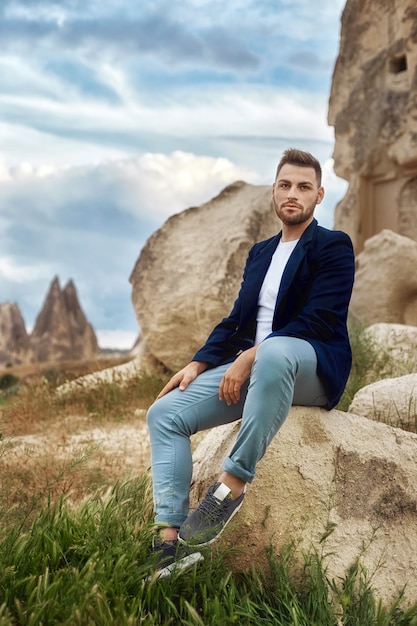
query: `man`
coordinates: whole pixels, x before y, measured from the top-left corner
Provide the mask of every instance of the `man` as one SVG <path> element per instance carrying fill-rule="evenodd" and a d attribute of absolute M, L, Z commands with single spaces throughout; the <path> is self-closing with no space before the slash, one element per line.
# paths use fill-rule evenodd
<path fill-rule="evenodd" d="M 354 256 L 351 241 L 345 233 L 320 227 L 314 217 L 314 208 L 324 197 L 320 164 L 311 154 L 291 148 L 283 153 L 272 189 L 272 201 L 283 228 L 276 236 L 255 244 L 249 252 L 239 293 L 230 314 L 213 329 L 206 342 L 189 363 L 169 380 L 148 412 L 156 525 L 161 526 L 160 539 L 153 547 L 159 575 L 169 575 L 173 568 L 184 568 L 203 558 L 198 548 L 214 542 L 243 503 L 247 484 L 253 481 L 256 465 L 286 418 L 292 404 L 333 408 L 343 392 L 351 366 L 351 353 L 346 324 L 354 274 Z M 197 509 L 188 516 L 192 464 L 190 434 L 242 418 L 240 429 L 232 451 L 224 461 L 221 474 Z"/>

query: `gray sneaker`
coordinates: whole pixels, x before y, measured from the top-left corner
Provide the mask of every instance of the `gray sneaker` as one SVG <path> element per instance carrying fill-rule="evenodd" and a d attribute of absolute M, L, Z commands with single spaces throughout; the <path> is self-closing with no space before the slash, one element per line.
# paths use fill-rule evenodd
<path fill-rule="evenodd" d="M 188 570 L 195 564 L 204 560 L 203 555 L 199 552 L 194 551 L 182 545 L 177 541 L 173 542 L 163 542 L 158 538 L 153 543 L 151 556 L 148 563 L 154 571 L 152 575 L 148 576 L 147 580 L 168 577 L 175 573 Z"/>
<path fill-rule="evenodd" d="M 180 528 L 178 536 L 178 540 L 184 544 L 197 547 L 209 545 L 219 538 L 225 527 L 242 506 L 246 490 L 246 486 L 239 498 L 233 499 L 229 488 L 223 483 L 218 482 L 210 486 L 204 499 L 185 521 Z"/>

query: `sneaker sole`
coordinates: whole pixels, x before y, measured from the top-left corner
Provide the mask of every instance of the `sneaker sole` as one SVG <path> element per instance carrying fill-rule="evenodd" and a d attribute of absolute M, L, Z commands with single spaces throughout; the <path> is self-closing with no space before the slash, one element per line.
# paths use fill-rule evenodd
<path fill-rule="evenodd" d="M 238 512 L 243 504 L 244 500 L 242 498 L 242 502 L 235 509 L 219 532 L 211 539 L 209 541 L 197 543 L 192 543 L 182 538 L 179 533 L 178 537 L 178 541 L 184 545 L 191 547 L 205 547 L 210 545 L 217 541 L 229 523 Z"/>
<path fill-rule="evenodd" d="M 191 568 L 195 564 L 199 562 L 204 560 L 203 555 L 199 552 L 194 552 L 174 562 L 162 569 L 157 571 L 151 578 L 163 578 L 171 576 L 175 572 L 185 571 Z"/>

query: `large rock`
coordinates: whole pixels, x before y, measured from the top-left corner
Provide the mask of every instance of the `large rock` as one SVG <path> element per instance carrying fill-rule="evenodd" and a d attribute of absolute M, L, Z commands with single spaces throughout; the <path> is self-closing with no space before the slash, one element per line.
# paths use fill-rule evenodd
<path fill-rule="evenodd" d="M 32 360 L 32 353 L 30 345 L 30 341 L 20 309 L 16 303 L 8 302 L 0 305 L 0 364 L 17 364 Z"/>
<path fill-rule="evenodd" d="M 417 372 L 402 376 L 380 380 L 361 388 L 355 395 L 349 407 L 349 412 L 359 415 L 413 432 L 417 432 Z"/>
<path fill-rule="evenodd" d="M 89 359 L 96 357 L 99 351 L 97 340 L 94 330 L 87 320 L 80 306 L 76 290 L 73 282 L 69 281 L 62 290 L 57 277 L 52 282 L 42 309 L 38 316 L 30 339 L 35 355 L 35 360 L 40 362 L 51 361 Z"/>
<path fill-rule="evenodd" d="M 371 341 L 372 347 L 383 357 L 387 357 L 387 368 L 390 372 L 391 376 L 398 376 L 417 371 L 417 327 L 400 324 L 391 324 L 380 322 L 368 326 L 363 332 L 363 337 L 367 340 Z"/>
<path fill-rule="evenodd" d="M 258 464 L 256 478 L 248 489 L 244 505 L 230 528 L 225 531 L 222 541 L 241 550 L 233 553 L 232 568 L 238 569 L 264 565 L 265 546 L 271 542 L 279 553 L 287 543 L 300 541 L 299 550 L 315 547 L 320 554 L 327 554 L 328 573 L 329 579 L 342 577 L 358 555 L 369 574 L 373 574 L 372 583 L 378 595 L 387 603 L 398 597 L 404 585 L 409 602 L 416 602 L 417 595 L 417 435 L 354 415 L 334 410 L 330 412 L 315 408 L 293 407 L 285 423 L 270 445 L 265 456 Z M 208 485 L 216 479 L 223 460 L 233 444 L 239 425 L 231 424 L 210 431 L 197 448 L 194 456 L 195 464 L 192 491 L 192 506 L 201 499 Z M 319 541 L 334 523 L 334 528 L 323 544 Z"/>
<path fill-rule="evenodd" d="M 229 186 L 216 198 L 196 208 L 192 208 L 170 218 L 147 242 L 141 252 L 130 278 L 132 285 L 132 300 L 141 332 L 141 336 L 148 352 L 168 369 L 175 370 L 184 365 L 204 342 L 211 329 L 230 311 L 238 291 L 248 250 L 257 241 L 271 236 L 280 230 L 280 224 L 272 207 L 270 186 L 255 186 L 240 182 Z"/>
<path fill-rule="evenodd" d="M 335 226 L 351 234 L 356 251 L 361 251 L 366 240 L 383 229 L 389 229 L 417 241 L 417 16 L 415 0 L 347 0 L 343 14 L 339 52 L 333 76 L 328 115 L 329 123 L 335 127 L 334 165 L 336 173 L 350 182 L 347 194 L 337 207 L 335 214 Z"/>
<path fill-rule="evenodd" d="M 350 306 L 350 311 L 366 325 L 381 322 L 417 326 L 417 242 L 388 230 L 383 231 L 366 241 L 364 251 L 356 257 L 357 268 Z"/>

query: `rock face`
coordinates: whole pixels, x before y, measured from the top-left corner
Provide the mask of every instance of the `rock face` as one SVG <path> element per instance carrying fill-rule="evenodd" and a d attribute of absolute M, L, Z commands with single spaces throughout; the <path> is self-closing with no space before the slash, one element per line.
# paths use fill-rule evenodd
<path fill-rule="evenodd" d="M 300 549 L 309 549 L 312 543 L 320 554 L 327 554 L 328 579 L 342 577 L 358 555 L 372 578 L 373 587 L 385 604 L 398 597 L 405 583 L 407 600 L 414 602 L 417 595 L 417 563 L 415 556 L 417 545 L 417 435 L 354 415 L 334 410 L 330 412 L 317 408 L 293 407 L 285 423 L 270 445 L 264 458 L 258 463 L 256 480 L 248 489 L 242 509 L 221 538 L 225 544 L 243 549 L 234 553 L 231 567 L 239 569 L 262 564 L 265 554 L 264 548 L 270 541 L 278 552 L 292 540 L 301 540 Z M 192 492 L 192 507 L 201 499 L 208 485 L 217 479 L 223 459 L 232 447 L 239 424 L 231 424 L 210 430 L 194 454 L 195 464 Z M 334 528 L 322 545 L 320 540 L 333 523 Z"/>
<path fill-rule="evenodd" d="M 417 242 L 387 230 L 383 231 L 366 241 L 363 252 L 357 256 L 356 261 L 357 266 L 354 286 L 350 306 L 350 311 L 366 325 L 378 322 L 394 323 L 417 326 Z"/>
<path fill-rule="evenodd" d="M 41 311 L 37 318 L 30 340 L 36 361 L 55 361 L 71 359 L 83 359 L 94 358 L 98 353 L 98 344 L 93 328 L 88 322 L 81 308 L 73 282 L 69 281 L 62 291 L 57 277 L 51 284 L 50 288 Z"/>
<path fill-rule="evenodd" d="M 271 187 L 250 185 L 242 182 L 238 182 L 226 188 L 217 198 L 196 208 L 192 208 L 172 217 L 147 241 L 131 274 L 132 299 L 143 341 L 149 354 L 167 368 L 173 371 L 184 365 L 204 342 L 211 329 L 229 312 L 237 295 L 247 254 L 251 246 L 257 241 L 271 236 L 280 230 L 280 223 L 272 208 Z"/>
<path fill-rule="evenodd" d="M 336 173 L 350 182 L 347 194 L 337 207 L 335 215 L 335 226 L 349 233 L 352 238 L 356 251 L 361 251 L 366 240 L 385 228 L 417 241 L 417 10 L 415 0 L 347 0 L 342 18 L 341 41 L 333 77 L 328 116 L 329 122 L 335 129 L 335 141 L 334 160 Z"/>
<path fill-rule="evenodd" d="M 0 304 L 0 363 L 18 363 L 27 362 L 32 360 L 32 353 L 30 345 L 30 341 L 21 312 L 17 304 L 13 303 Z"/>

